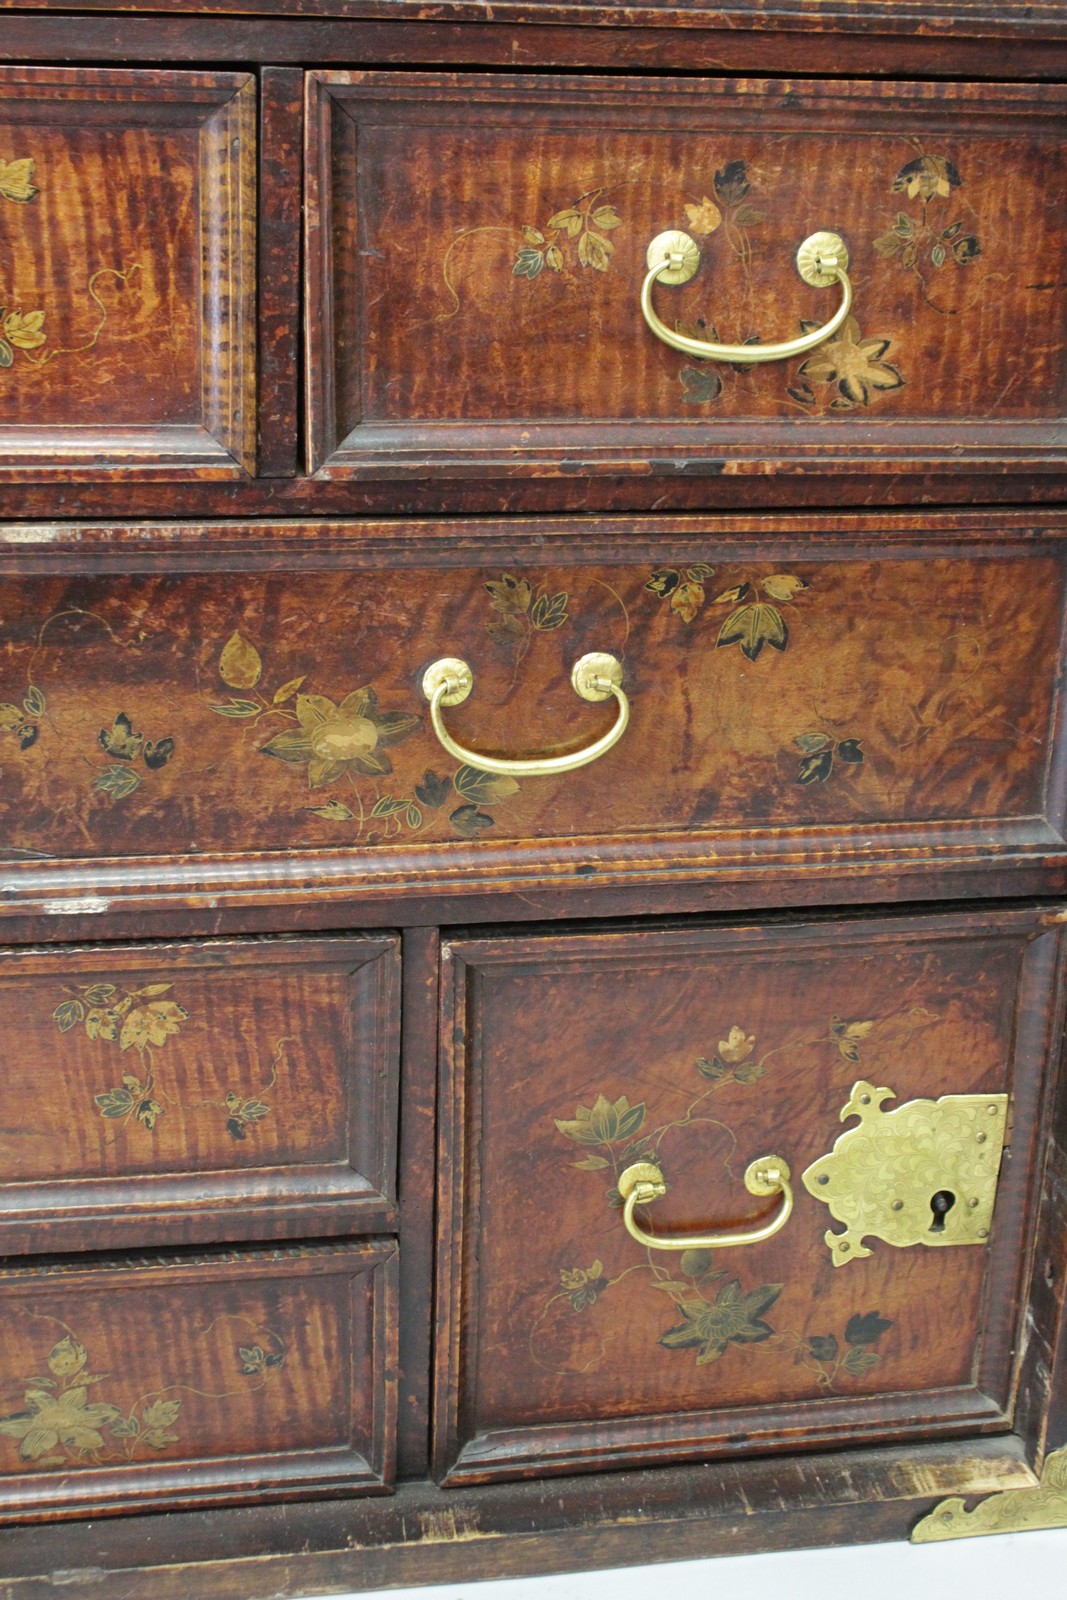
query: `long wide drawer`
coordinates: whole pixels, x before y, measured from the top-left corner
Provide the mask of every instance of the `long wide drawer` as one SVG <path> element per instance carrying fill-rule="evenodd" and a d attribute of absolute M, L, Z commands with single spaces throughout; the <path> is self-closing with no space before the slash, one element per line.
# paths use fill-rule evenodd
<path fill-rule="evenodd" d="M 399 942 L 394 936 L 354 936 L 0 951 L 0 1032 L 6 1044 L 0 1081 L 0 1247 L 7 1253 L 109 1248 L 118 1243 L 184 1242 L 375 1231 L 395 1225 L 395 1159 L 399 1016 Z"/>
<path fill-rule="evenodd" d="M 1033 908 L 943 915 L 862 917 L 454 938 L 446 947 L 440 1035 L 445 1068 L 439 1215 L 436 1467 L 446 1484 L 826 1445 L 1009 1430 L 1015 1402 L 1034 1184 L 1062 1023 L 1060 916 Z"/>
<path fill-rule="evenodd" d="M 302 1493 L 381 1492 L 391 1485 L 394 1455 L 396 1314 L 394 1246 L 378 1238 L 362 1244 L 179 1257 L 0 1267 L 0 1521 L 279 1498 Z"/>
<path fill-rule="evenodd" d="M 627 881 L 652 871 L 693 878 L 719 867 L 771 873 L 814 854 L 866 870 L 882 856 L 985 864 L 1064 850 L 1063 736 L 1058 705 L 1067 526 L 1061 516 L 866 516 L 815 527 L 803 518 L 544 523 L 401 526 L 233 524 L 215 528 L 7 529 L 0 607 L 0 809 L 5 909 L 39 896 L 57 910 L 76 910 L 75 885 L 90 890 L 101 913 L 173 883 L 211 898 L 244 883 L 279 898 L 305 883 L 324 893 L 338 874 L 349 884 L 454 890 L 501 879 Z M 491 770 L 494 757 L 575 761 L 595 742 L 620 733 L 621 702 L 587 703 L 571 687 L 575 663 L 596 652 L 612 655 L 630 719 L 611 749 L 573 771 Z M 441 657 L 467 661 L 474 687 L 463 704 L 441 705 L 435 732 L 423 675 Z"/>
<path fill-rule="evenodd" d="M 901 474 L 989 465 L 1006 471 L 1062 470 L 1064 459 L 1065 90 L 1060 86 L 823 81 L 613 79 L 323 71 L 308 75 L 308 379 L 313 466 L 331 474 L 443 476 L 840 471 Z M 648 268 L 666 257 L 654 239 L 684 232 L 690 281 L 653 283 L 647 323 L 640 304 Z M 844 302 L 826 258 L 844 266 L 854 291 L 850 313 L 817 340 Z M 831 233 L 841 242 L 808 250 L 823 272 L 803 278 L 803 241 Z M 709 341 L 734 347 L 711 360 L 700 352 Z M 680 351 L 664 341 L 680 335 L 697 343 Z M 774 360 L 758 348 L 793 344 Z"/>

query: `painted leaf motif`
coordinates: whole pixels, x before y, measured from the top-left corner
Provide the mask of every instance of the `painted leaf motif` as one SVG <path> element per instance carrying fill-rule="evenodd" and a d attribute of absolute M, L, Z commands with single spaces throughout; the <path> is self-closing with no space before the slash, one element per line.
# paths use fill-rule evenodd
<path fill-rule="evenodd" d="M 810 1336 L 808 1342 L 809 1350 L 814 1359 L 821 1362 L 833 1361 L 837 1358 L 839 1347 L 836 1336 L 832 1334 L 821 1336 Z"/>
<path fill-rule="evenodd" d="M 114 799 L 122 799 L 127 797 L 139 787 L 141 780 L 139 775 L 130 768 L 111 765 L 106 768 L 95 780 L 93 786 L 94 790 L 111 795 Z"/>
<path fill-rule="evenodd" d="M 35 160 L 27 158 L 8 161 L 0 161 L 0 195 L 9 200 L 21 203 L 30 202 L 39 192 L 38 186 L 34 186 Z"/>
<path fill-rule="evenodd" d="M 302 686 L 306 680 L 306 674 L 292 678 L 279 687 L 272 698 L 272 704 L 280 705 L 295 695 Z"/>
<path fill-rule="evenodd" d="M 167 1039 L 178 1033 L 181 1022 L 188 1018 L 189 1013 L 185 1008 L 173 1001 L 153 1001 L 146 1005 L 134 1007 L 125 1018 L 119 1038 L 120 1048 L 124 1050 L 133 1047 L 140 1051 L 149 1046 L 162 1047 Z"/>
<path fill-rule="evenodd" d="M 714 201 L 705 195 L 699 204 L 685 204 L 684 209 L 690 227 L 695 234 L 702 236 L 710 235 L 722 224 L 722 212 Z"/>
<path fill-rule="evenodd" d="M 568 207 L 556 213 L 549 219 L 547 226 L 551 231 L 566 232 L 569 237 L 576 237 L 581 231 L 585 220 L 580 210 L 575 207 Z"/>
<path fill-rule="evenodd" d="M 87 1363 L 87 1350 L 73 1336 L 69 1334 L 52 1348 L 47 1360 L 50 1371 L 58 1377 L 68 1378 L 80 1372 Z"/>
<path fill-rule="evenodd" d="M 613 206 L 608 203 L 597 208 L 591 212 L 591 220 L 597 227 L 606 231 L 612 230 L 622 225 L 622 220 Z"/>
<path fill-rule="evenodd" d="M 262 670 L 262 661 L 258 650 L 238 631 L 234 631 L 223 648 L 219 661 L 219 673 L 224 683 L 233 688 L 245 689 L 254 687 L 259 681 Z"/>
<path fill-rule="evenodd" d="M 590 1171 L 599 1170 L 608 1168 L 610 1164 L 606 1158 L 595 1154 L 591 1154 L 580 1161 L 571 1163 L 576 1169 Z"/>
<path fill-rule="evenodd" d="M 714 597 L 712 604 L 736 604 L 746 599 L 751 591 L 751 587 L 748 582 L 743 583 L 727 588 Z"/>
<path fill-rule="evenodd" d="M 561 251 L 557 245 L 553 244 L 548 247 L 545 252 L 545 264 L 554 272 L 558 274 L 564 271 L 564 259 Z"/>
<path fill-rule="evenodd" d="M 155 741 L 147 741 L 143 748 L 143 759 L 146 766 L 151 770 L 159 770 L 168 762 L 175 748 L 175 740 L 168 736 Z"/>
<path fill-rule="evenodd" d="M 73 999 L 62 1003 L 52 1012 L 61 1033 L 67 1032 L 81 1021 L 84 1015 L 84 1007 L 80 1001 Z"/>
<path fill-rule="evenodd" d="M 726 164 L 724 168 L 715 172 L 713 185 L 716 197 L 723 205 L 734 205 L 743 200 L 749 189 L 745 161 L 735 160 Z"/>
<path fill-rule="evenodd" d="M 311 760 L 312 752 L 310 742 L 303 732 L 293 729 L 284 729 L 259 748 L 259 753 L 272 756 L 289 764 L 302 765 Z"/>
<path fill-rule="evenodd" d="M 30 684 L 23 699 L 23 705 L 28 715 L 32 717 L 40 717 L 46 709 L 46 699 L 44 693 L 36 685 Z"/>
<path fill-rule="evenodd" d="M 123 1088 L 94 1095 L 94 1101 L 104 1118 L 111 1120 L 123 1118 L 133 1110 L 133 1097 L 128 1089 Z"/>
<path fill-rule="evenodd" d="M 407 810 L 407 801 L 391 797 L 383 796 L 376 801 L 371 812 L 372 817 L 391 818 Z"/>
<path fill-rule="evenodd" d="M 737 226 L 742 228 L 756 226 L 764 221 L 766 217 L 766 212 L 749 204 L 744 204 L 739 206 L 734 215 L 734 221 Z"/>
<path fill-rule="evenodd" d="M 662 568 L 655 571 L 643 587 L 663 598 L 672 593 L 680 581 L 680 574 L 676 569 L 668 568 Z"/>
<path fill-rule="evenodd" d="M 723 389 L 722 379 L 711 366 L 703 368 L 687 367 L 680 369 L 679 380 L 683 389 L 683 403 L 693 405 L 713 403 L 721 396 Z"/>
<path fill-rule="evenodd" d="M 698 582 L 686 581 L 675 588 L 670 599 L 670 610 L 688 623 L 696 617 L 705 599 L 705 588 Z"/>
<path fill-rule="evenodd" d="M 414 795 L 419 804 L 427 809 L 434 810 L 439 809 L 445 804 L 450 792 L 449 780 L 428 769 L 420 783 L 415 786 Z"/>
<path fill-rule="evenodd" d="M 473 804 L 466 804 L 453 811 L 450 815 L 449 822 L 454 831 L 464 837 L 475 838 L 481 833 L 494 826 L 493 818 Z"/>
<path fill-rule="evenodd" d="M 851 738 L 840 741 L 837 747 L 837 754 L 841 760 L 848 764 L 863 764 L 865 757 L 862 745 L 862 740 Z"/>
<path fill-rule="evenodd" d="M 143 741 L 143 733 L 133 731 L 131 719 L 121 710 L 116 716 L 111 729 L 101 729 L 98 736 L 99 743 L 107 753 L 124 761 L 132 761 L 139 755 Z"/>
<path fill-rule="evenodd" d="M 844 1370 L 853 1376 L 861 1376 L 880 1362 L 881 1358 L 877 1352 L 860 1346 L 853 1346 L 847 1353 L 842 1363 Z"/>
<path fill-rule="evenodd" d="M 880 1338 L 892 1325 L 892 1321 L 881 1317 L 876 1310 L 865 1314 L 858 1314 L 851 1317 L 846 1325 L 845 1338 L 847 1343 L 862 1346 L 876 1343 Z"/>
<path fill-rule="evenodd" d="M 827 749 L 831 744 L 831 740 L 827 735 L 819 733 L 807 733 L 795 737 L 794 742 L 803 753 L 809 755 L 816 754 Z"/>
<path fill-rule="evenodd" d="M 487 773 L 465 763 L 455 774 L 452 781 L 456 792 L 466 801 L 475 806 L 496 802 L 508 798 L 519 791 L 519 783 L 509 776 Z"/>
<path fill-rule="evenodd" d="M 23 713 L 19 707 L 11 703 L 0 703 L 0 730 L 11 732 L 17 730 L 23 723 Z"/>
<path fill-rule="evenodd" d="M 524 226 L 521 231 L 526 244 L 533 246 L 542 246 L 545 242 L 545 236 L 537 228 L 530 226 Z"/>
<path fill-rule="evenodd" d="M 46 336 L 43 329 L 45 315 L 43 311 L 27 312 L 11 311 L 3 319 L 3 333 L 13 346 L 25 349 L 37 348 L 46 342 Z"/>
<path fill-rule="evenodd" d="M 514 276 L 531 280 L 535 279 L 543 269 L 545 262 L 545 256 L 542 250 L 526 247 L 519 250 L 512 270 Z"/>
<path fill-rule="evenodd" d="M 773 599 L 788 602 L 799 592 L 807 589 L 809 585 L 795 576 L 786 574 L 775 574 L 762 580 L 762 589 Z"/>
<path fill-rule="evenodd" d="M 807 755 L 800 762 L 796 782 L 801 785 L 807 785 L 826 782 L 832 773 L 833 763 L 833 751 L 828 749 L 819 753 Z"/>
<path fill-rule="evenodd" d="M 213 712 L 224 717 L 239 719 L 257 715 L 263 709 L 257 701 L 232 697 L 226 702 L 213 702 L 210 707 Z"/>
<path fill-rule="evenodd" d="M 611 241 L 594 232 L 587 230 L 580 237 L 578 247 L 578 257 L 581 265 L 603 272 L 607 272 L 615 247 Z"/>
<path fill-rule="evenodd" d="M 354 814 L 348 806 L 341 802 L 335 800 L 316 807 L 304 807 L 306 811 L 332 821 L 347 821 L 353 819 Z"/>
<path fill-rule="evenodd" d="M 525 579 L 517 578 L 507 573 L 502 573 L 500 579 L 486 582 L 484 586 L 491 598 L 491 606 L 493 611 L 509 614 L 525 614 L 529 609 L 533 593 L 531 584 Z"/>
<path fill-rule="evenodd" d="M 596 1145 L 629 1139 L 639 1130 L 644 1120 L 646 1108 L 643 1101 L 632 1107 L 625 1095 L 611 1103 L 604 1094 L 598 1094 L 593 1107 L 578 1106 L 575 1119 L 570 1121 L 556 1119 L 555 1124 L 559 1131 L 576 1142 Z"/>
<path fill-rule="evenodd" d="M 788 628 L 780 612 L 775 607 L 759 602 L 740 606 L 727 618 L 718 635 L 717 644 L 720 648 L 737 642 L 748 661 L 757 661 L 766 644 L 780 652 L 786 649 L 788 641 Z"/>
<path fill-rule="evenodd" d="M 533 627 L 540 631 L 550 631 L 561 627 L 567 620 L 567 612 L 568 594 L 561 591 L 550 596 L 541 594 L 534 603 L 530 615 Z"/>
<path fill-rule="evenodd" d="M 696 1063 L 697 1069 L 701 1076 L 711 1080 L 716 1081 L 726 1076 L 728 1071 L 726 1065 L 717 1055 L 710 1059 L 702 1057 Z"/>

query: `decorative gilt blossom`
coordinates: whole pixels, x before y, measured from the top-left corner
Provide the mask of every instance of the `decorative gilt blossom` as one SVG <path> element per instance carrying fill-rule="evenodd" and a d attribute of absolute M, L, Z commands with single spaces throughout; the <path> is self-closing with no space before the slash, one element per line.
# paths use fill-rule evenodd
<path fill-rule="evenodd" d="M 947 198 L 953 188 L 960 187 L 962 180 L 954 163 L 941 156 L 924 155 L 905 164 L 896 175 L 892 187 L 894 192 L 905 193 L 912 199 L 919 197 L 925 201 L 937 196 Z"/>
<path fill-rule="evenodd" d="M 837 336 L 820 347 L 804 361 L 799 370 L 799 375 L 806 380 L 836 385 L 840 395 L 832 404 L 839 407 L 869 404 L 872 393 L 893 390 L 903 386 L 904 380 L 898 368 L 882 359 L 891 342 L 887 339 L 873 338 L 862 339 L 856 318 L 850 316 Z"/>
<path fill-rule="evenodd" d="M 54 1395 L 44 1389 L 32 1388 L 24 1392 L 28 1411 L 0 1420 L 0 1433 L 20 1441 L 20 1457 L 27 1461 L 37 1460 L 60 1447 L 80 1455 L 104 1448 L 105 1441 L 100 1429 L 115 1421 L 122 1415 L 116 1406 L 101 1402 L 89 1404 L 87 1388 L 71 1388 L 61 1395 Z"/>
<path fill-rule="evenodd" d="M 380 711 L 375 689 L 369 686 L 356 690 L 337 703 L 323 695 L 297 695 L 294 706 L 300 729 L 285 729 L 260 748 L 262 753 L 295 765 L 307 764 L 309 788 L 315 789 L 328 785 L 346 774 L 381 777 L 393 771 L 386 749 L 409 737 L 421 725 L 418 715 L 394 711 Z"/>

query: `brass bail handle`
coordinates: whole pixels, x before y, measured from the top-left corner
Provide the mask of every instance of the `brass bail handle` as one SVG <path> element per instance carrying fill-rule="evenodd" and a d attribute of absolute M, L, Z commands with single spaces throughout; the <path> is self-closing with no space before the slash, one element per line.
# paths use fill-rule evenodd
<path fill-rule="evenodd" d="M 624 1200 L 623 1222 L 630 1235 L 643 1246 L 662 1250 L 715 1249 L 759 1243 L 774 1236 L 785 1224 L 792 1213 L 794 1201 L 788 1164 L 775 1154 L 753 1160 L 744 1173 L 744 1182 L 749 1193 L 759 1196 L 782 1195 L 782 1203 L 769 1220 L 755 1227 L 723 1233 L 661 1236 L 648 1233 L 633 1219 L 636 1206 L 649 1204 L 667 1193 L 662 1171 L 654 1163 L 638 1162 L 625 1169 L 618 1180 L 618 1189 Z"/>
<path fill-rule="evenodd" d="M 494 757 L 464 748 L 448 732 L 443 721 L 443 708 L 460 704 L 468 698 L 473 687 L 473 674 L 468 664 L 458 658 L 441 658 L 427 669 L 422 680 L 422 691 L 428 701 L 431 724 L 440 744 L 455 759 L 489 773 L 515 777 L 555 775 L 575 770 L 596 760 L 619 742 L 628 724 L 630 711 L 628 699 L 622 687 L 623 670 L 620 662 L 610 654 L 594 652 L 584 656 L 575 664 L 571 674 L 572 687 L 581 699 L 594 703 L 614 698 L 618 707 L 616 720 L 608 732 L 584 748 L 560 756 L 511 758 Z"/>
<path fill-rule="evenodd" d="M 700 266 L 701 250 L 693 238 L 677 230 L 659 234 L 649 245 L 646 256 L 648 271 L 641 289 L 640 304 L 645 321 L 656 336 L 672 348 L 699 359 L 754 364 L 793 359 L 808 352 L 833 336 L 849 316 L 853 299 L 852 285 L 848 276 L 849 254 L 842 237 L 830 232 L 818 232 L 805 239 L 797 251 L 796 264 L 800 277 L 812 287 L 829 287 L 837 282 L 842 290 L 841 303 L 829 321 L 814 330 L 789 341 L 771 344 L 728 344 L 699 340 L 669 329 L 656 314 L 652 304 L 652 288 L 658 283 L 675 286 L 689 282 Z"/>

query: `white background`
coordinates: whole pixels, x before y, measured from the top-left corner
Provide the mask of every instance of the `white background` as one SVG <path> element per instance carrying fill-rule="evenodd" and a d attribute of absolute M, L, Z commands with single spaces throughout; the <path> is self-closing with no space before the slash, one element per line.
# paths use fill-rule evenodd
<path fill-rule="evenodd" d="M 918 1548 L 904 1543 L 662 1564 L 578 1575 L 487 1582 L 451 1583 L 428 1588 L 381 1591 L 390 1600 L 719 1600 L 859 1600 L 1067 1600 L 1067 1530 L 974 1538 Z M 355 1594 L 333 1600 L 365 1600 Z"/>

